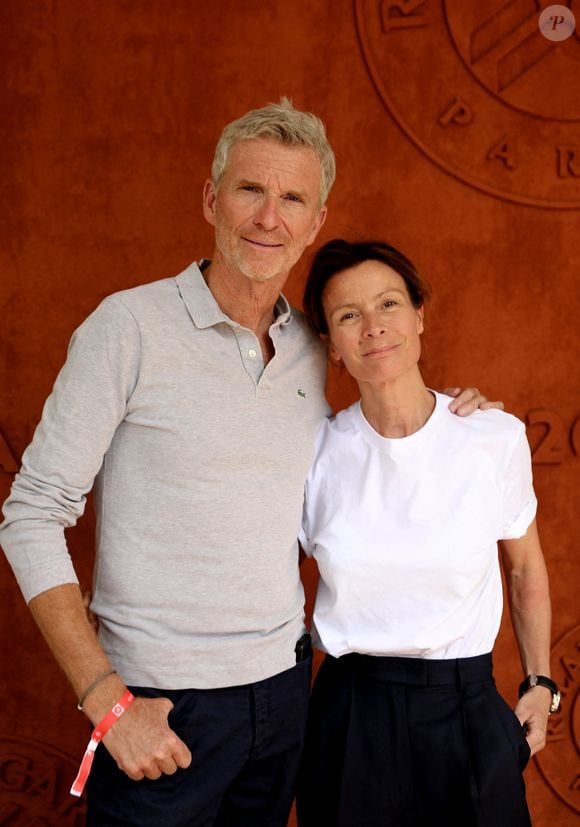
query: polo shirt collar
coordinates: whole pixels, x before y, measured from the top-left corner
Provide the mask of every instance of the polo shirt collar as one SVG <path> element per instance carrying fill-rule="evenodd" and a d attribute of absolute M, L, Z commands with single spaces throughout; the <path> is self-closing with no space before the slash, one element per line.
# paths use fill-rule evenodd
<path fill-rule="evenodd" d="M 184 271 L 175 278 L 180 294 L 195 325 L 199 328 L 207 328 L 221 323 L 236 324 L 222 311 L 208 287 L 200 269 L 203 259 L 198 262 L 194 262 Z M 290 324 L 292 317 L 291 308 L 285 296 L 280 294 L 275 305 L 274 311 L 275 319 L 273 323 L 274 327 Z"/>
<path fill-rule="evenodd" d="M 275 318 L 273 326 L 277 326 L 288 325 L 292 319 L 292 309 L 286 297 L 281 293 L 279 296 L 274 308 L 274 314 Z"/>

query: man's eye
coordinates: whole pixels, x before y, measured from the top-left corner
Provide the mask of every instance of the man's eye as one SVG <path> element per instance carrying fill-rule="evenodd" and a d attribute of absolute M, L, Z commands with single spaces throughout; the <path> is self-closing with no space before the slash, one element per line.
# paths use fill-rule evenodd
<path fill-rule="evenodd" d="M 302 200 L 300 196 L 292 194 L 288 194 L 285 196 L 286 200 L 287 200 L 298 203 L 302 203 Z"/>
<path fill-rule="evenodd" d="M 240 188 L 244 191 L 253 192 L 257 192 L 260 190 L 254 185 L 244 185 Z"/>

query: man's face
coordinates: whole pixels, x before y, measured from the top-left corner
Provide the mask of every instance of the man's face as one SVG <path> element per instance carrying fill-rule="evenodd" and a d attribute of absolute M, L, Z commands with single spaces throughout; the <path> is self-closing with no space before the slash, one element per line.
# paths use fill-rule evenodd
<path fill-rule="evenodd" d="M 217 188 L 212 181 L 207 181 L 204 190 L 204 214 L 207 221 L 215 227 L 217 256 L 221 257 L 223 266 L 236 269 L 248 278 L 262 283 L 279 276 L 286 277 L 307 246 L 312 244 L 326 217 L 326 207 L 320 207 L 321 164 L 314 150 L 300 146 L 285 146 L 271 139 L 252 139 L 239 142 L 232 147 L 227 166 Z"/>

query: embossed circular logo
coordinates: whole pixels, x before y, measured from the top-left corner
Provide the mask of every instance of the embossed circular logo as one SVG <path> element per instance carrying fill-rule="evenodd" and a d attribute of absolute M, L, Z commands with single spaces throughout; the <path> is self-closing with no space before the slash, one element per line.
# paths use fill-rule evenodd
<path fill-rule="evenodd" d="M 396 0 L 354 0 L 359 37 L 369 73 L 385 106 L 415 145 L 445 171 L 473 187 L 498 198 L 544 208 L 580 209 L 580 39 L 576 29 L 570 37 L 557 42 L 544 36 L 539 27 L 540 16 L 550 5 L 540 0 Z M 569 0 L 570 13 L 576 0 Z M 557 27 L 565 25 L 552 20 Z"/>
<path fill-rule="evenodd" d="M 78 769 L 75 759 L 50 745 L 31 739 L 0 736 L 0 824 L 16 827 L 40 824 L 55 827 L 82 827 L 85 822 L 85 803 L 69 794 L 70 787 Z"/>
<path fill-rule="evenodd" d="M 562 697 L 560 709 L 549 717 L 547 747 L 535 756 L 535 760 L 542 776 L 553 792 L 575 812 L 580 814 L 580 625 L 562 638 L 554 647 L 552 651 L 553 677 L 560 689 Z"/>

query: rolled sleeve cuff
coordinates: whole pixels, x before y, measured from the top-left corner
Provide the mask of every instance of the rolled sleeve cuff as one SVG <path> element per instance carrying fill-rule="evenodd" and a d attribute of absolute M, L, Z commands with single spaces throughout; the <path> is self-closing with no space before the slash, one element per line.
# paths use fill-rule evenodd
<path fill-rule="evenodd" d="M 502 539 L 517 539 L 523 537 L 526 533 L 530 525 L 536 516 L 537 506 L 537 500 L 534 493 L 524 508 L 504 530 Z"/>

